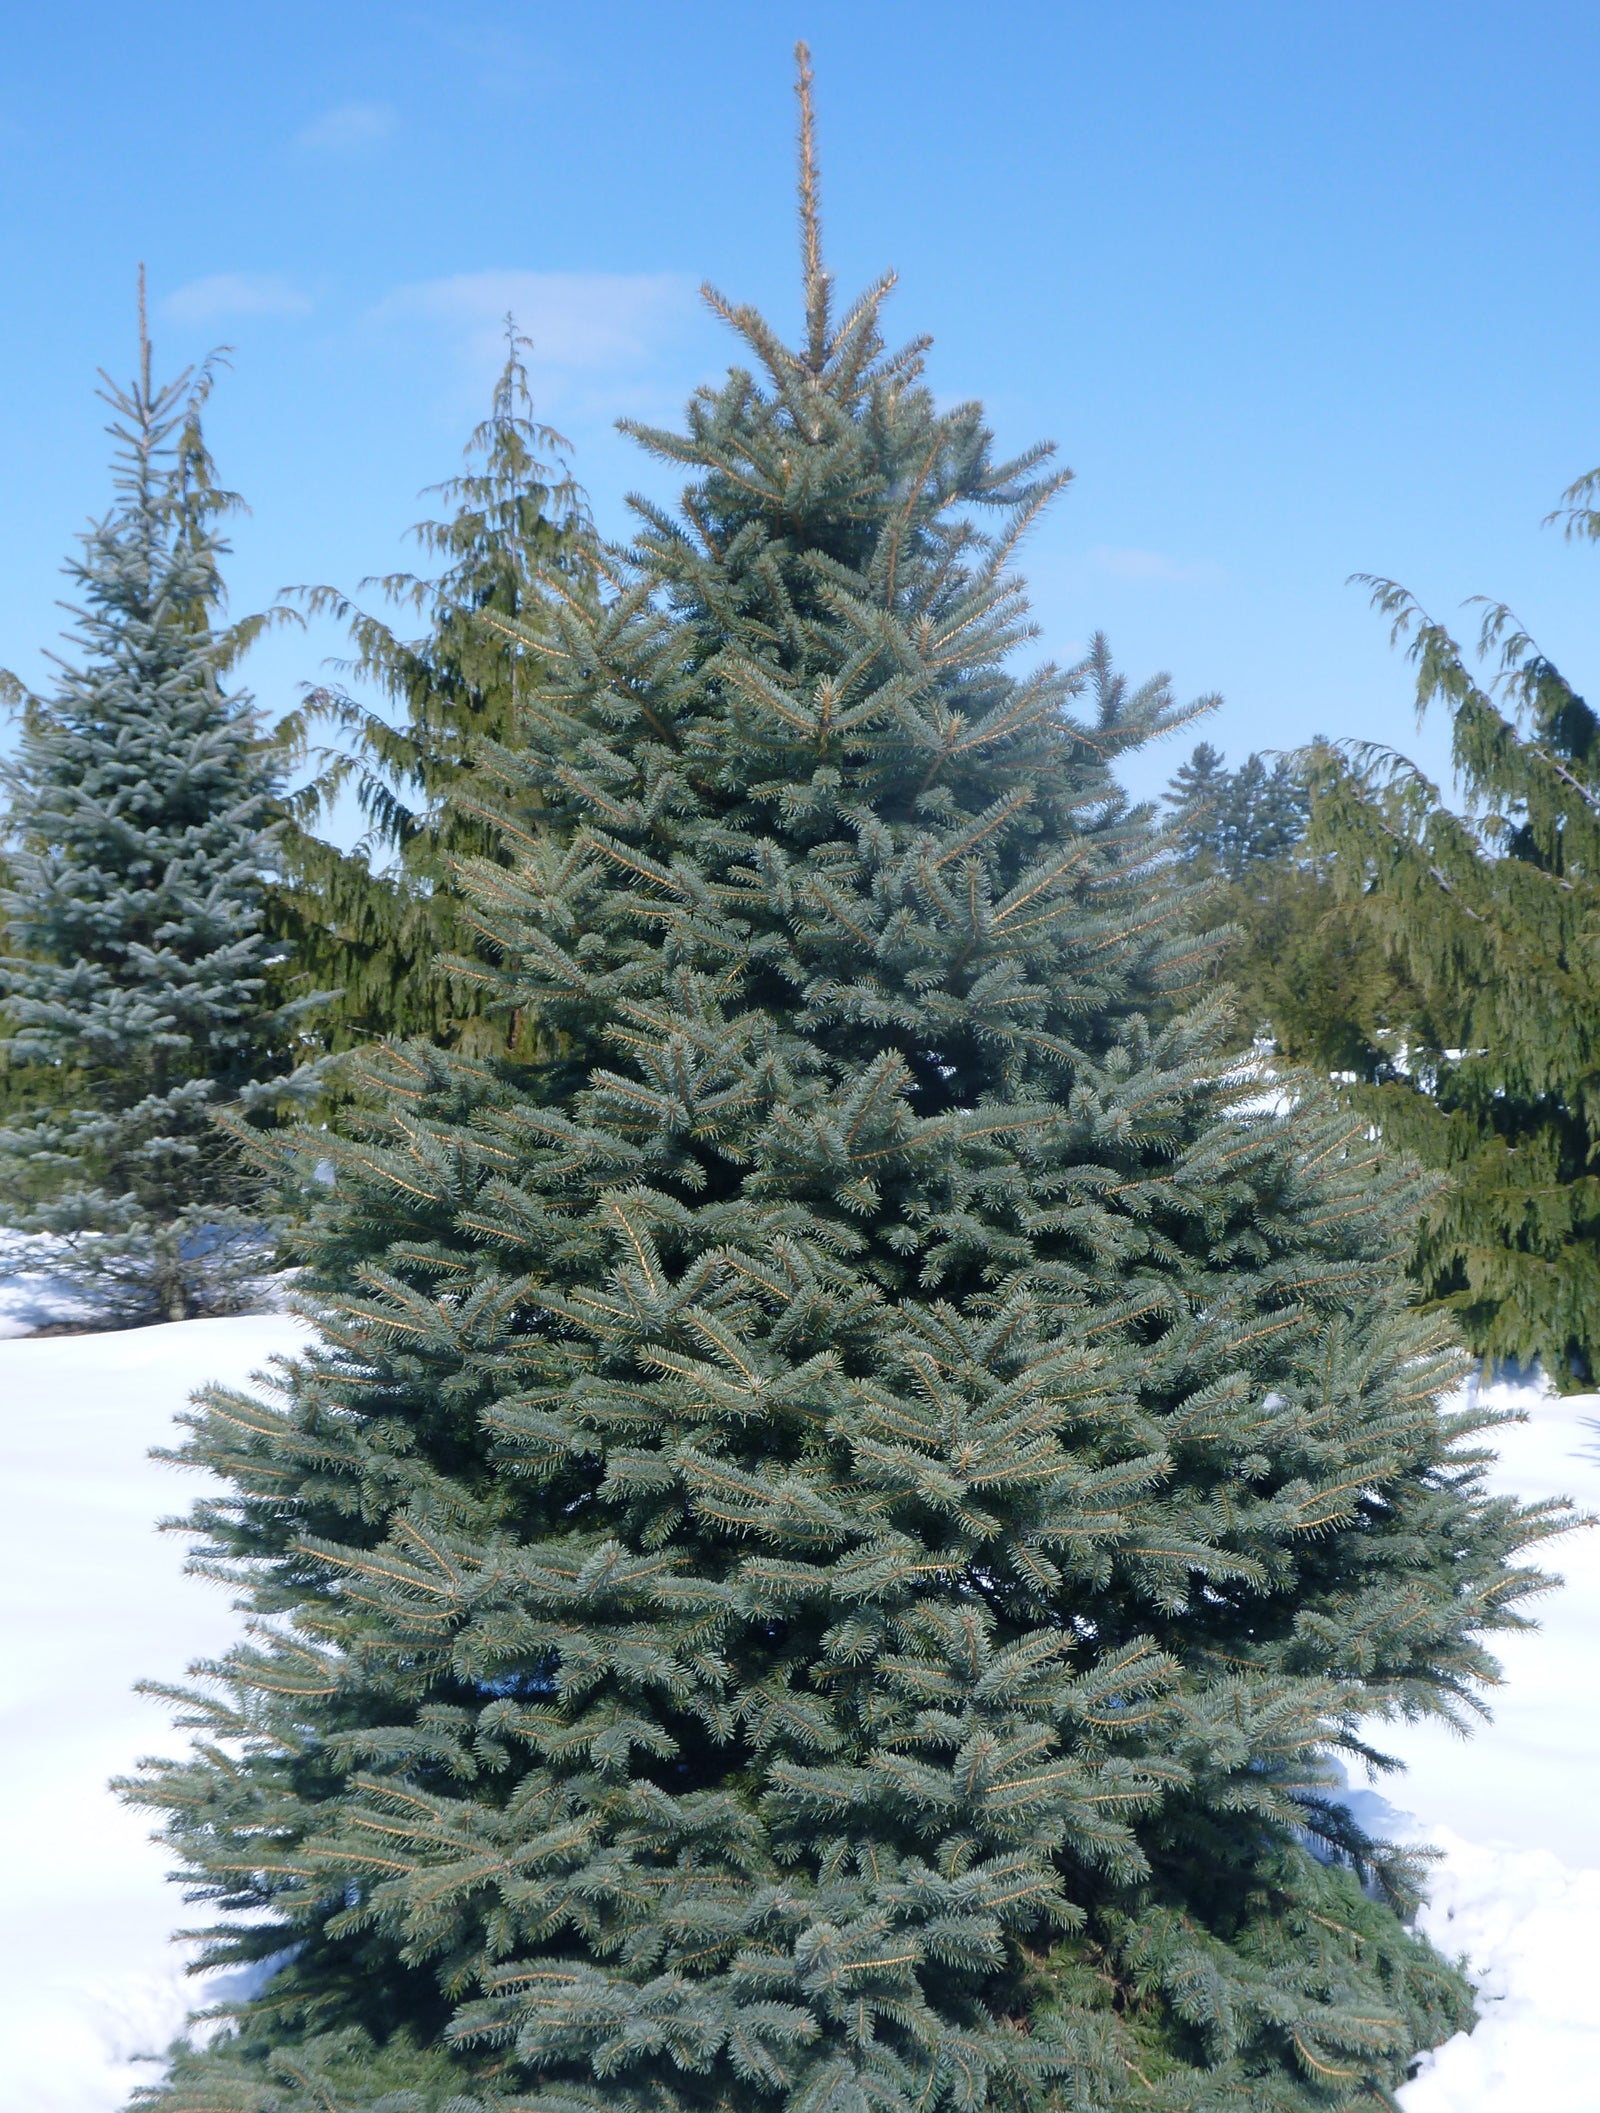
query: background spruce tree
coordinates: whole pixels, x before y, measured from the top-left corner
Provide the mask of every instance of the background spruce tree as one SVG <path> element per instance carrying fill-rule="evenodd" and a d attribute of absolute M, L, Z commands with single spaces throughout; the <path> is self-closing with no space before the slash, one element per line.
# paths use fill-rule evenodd
<path fill-rule="evenodd" d="M 558 825 L 473 870 L 474 915 L 496 943 L 495 999 L 547 1028 L 537 1063 L 409 1044 L 366 1057 L 366 1133 L 305 1144 L 338 1164 L 306 1242 L 323 1340 L 255 1398 L 215 1391 L 195 1412 L 186 1457 L 225 1478 L 195 1512 L 205 1570 L 235 1580 L 259 1623 L 181 1702 L 196 1748 L 141 1782 L 197 1895 L 222 1911 L 214 1958 L 281 1961 L 227 2038 L 187 2050 L 140 2102 L 165 2113 L 427 2113 L 510 2106 L 546 2113 L 908 2113 L 911 2108 L 1301 2109 L 1386 2104 L 1412 2058 L 1470 2015 L 1465 1984 L 1406 1924 L 1414 1875 L 1332 1799 L 1330 1766 L 1392 1714 L 1462 1715 L 1533 1575 L 1509 1558 L 1558 1521 L 1479 1494 L 1471 1419 L 1436 1406 L 1457 1365 L 1446 1333 L 1409 1306 L 1393 1259 L 1428 1188 L 1310 1093 L 1286 1119 L 1252 1113 L 1231 1084 L 1226 1009 L 1147 811 L 1128 808 L 1110 766 L 1177 717 L 1159 684 L 1131 695 L 1106 667 L 1008 672 L 1031 629 L 1011 553 L 1062 479 L 1039 450 L 999 463 L 976 405 L 937 406 L 919 346 L 884 354 L 880 282 L 836 321 L 819 251 L 808 101 L 802 155 L 806 322 L 800 350 L 713 295 L 752 361 L 690 402 L 687 430 L 636 436 L 689 477 L 676 515 L 640 503 L 636 547 L 598 558 L 605 594 L 565 600 L 519 751 L 497 757 L 508 808 L 537 797 Z"/>
<path fill-rule="evenodd" d="M 1214 814 L 1228 790 L 1232 775 L 1227 771 L 1225 756 L 1210 743 L 1202 740 L 1169 781 L 1165 798 L 1173 812 L 1174 832 L 1184 856 L 1200 870 L 1213 871 Z"/>
<path fill-rule="evenodd" d="M 276 987 L 283 966 L 263 934 L 263 896 L 275 853 L 271 822 L 282 773 L 254 701 L 223 681 L 256 626 L 223 624 L 221 520 L 239 503 L 217 485 L 200 426 L 211 370 L 154 388 L 140 277 L 140 375 L 129 390 L 104 381 L 114 420 L 116 500 L 67 569 L 83 605 L 54 689 L 44 698 L 10 685 L 23 710 L 20 746 L 0 770 L 8 802 L 6 884 L 0 896 L 8 949 L 0 964 L 6 1091 L 0 1110 L 0 1224 L 55 1238 L 51 1267 L 93 1289 L 95 1313 L 109 1325 L 223 1310 L 254 1294 L 274 1244 L 258 1177 L 214 1118 L 222 1110 L 244 1124 L 267 1122 L 315 1092 L 317 1076 L 301 1022 L 310 997 L 287 1001 Z"/>
<path fill-rule="evenodd" d="M 472 991 L 443 964 L 477 945 L 462 912 L 458 868 L 463 857 L 505 857 L 505 839 L 473 811 L 469 798 L 474 752 L 483 741 L 514 745 L 521 737 L 520 696 L 542 678 L 538 650 L 530 646 L 552 575 L 576 586 L 586 503 L 570 477 L 543 458 L 569 448 L 562 436 L 534 420 L 522 338 L 507 318 L 507 353 L 488 416 L 468 440 L 466 473 L 436 488 L 454 510 L 447 520 L 421 522 L 411 533 L 444 568 L 432 579 L 401 573 L 364 583 L 427 619 L 426 634 L 411 641 L 331 587 L 302 591 L 308 608 L 347 626 L 355 651 L 343 670 L 399 708 L 398 724 L 345 690 L 318 689 L 309 700 L 305 726 L 332 723 L 350 742 L 294 797 L 280 842 L 285 876 L 272 888 L 270 928 L 288 943 L 306 980 L 339 993 L 319 1019 L 333 1048 L 409 1033 L 470 1047 L 493 1045 L 508 1029 L 487 1024 Z M 341 793 L 353 791 L 368 826 L 363 844 L 345 853 L 320 835 Z"/>
<path fill-rule="evenodd" d="M 1285 861 L 1303 841 L 1310 808 L 1302 773 L 1295 758 L 1282 755 L 1271 760 L 1253 753 L 1238 770 L 1228 771 L 1224 756 L 1207 742 L 1201 742 L 1170 780 L 1166 797 L 1175 814 L 1179 843 L 1198 870 L 1239 882 L 1250 869 Z"/>
<path fill-rule="evenodd" d="M 1307 761 L 1325 746 L 1318 738 L 1301 755 L 1249 758 L 1235 771 L 1212 745 L 1202 742 L 1170 781 L 1166 796 L 1176 843 L 1187 873 L 1211 882 L 1211 895 L 1199 918 L 1206 928 L 1228 932 L 1226 971 L 1237 992 L 1241 1030 L 1270 1039 L 1279 1058 L 1350 1083 L 1385 1079 L 1393 1070 L 1398 1028 L 1418 1002 L 1410 979 L 1360 898 L 1336 888 L 1331 857 L 1314 849 L 1308 835 L 1311 797 Z"/>
<path fill-rule="evenodd" d="M 1499 677 L 1478 679 L 1458 643 L 1396 583 L 1378 580 L 1372 593 L 1415 659 L 1419 708 L 1442 704 L 1451 715 L 1452 761 L 1466 811 L 1454 812 L 1417 768 L 1387 750 L 1322 751 L 1314 761 L 1312 841 L 1337 888 L 1404 971 L 1406 996 L 1388 1009 L 1385 1062 L 1358 1099 L 1396 1142 L 1451 1181 L 1425 1220 L 1414 1265 L 1426 1294 L 1453 1312 L 1474 1348 L 1486 1357 L 1539 1363 L 1558 1387 L 1590 1387 L 1600 1369 L 1600 719 L 1501 605 L 1486 607 L 1479 652 Z M 1569 492 L 1574 533 L 1590 533 L 1584 479 Z"/>

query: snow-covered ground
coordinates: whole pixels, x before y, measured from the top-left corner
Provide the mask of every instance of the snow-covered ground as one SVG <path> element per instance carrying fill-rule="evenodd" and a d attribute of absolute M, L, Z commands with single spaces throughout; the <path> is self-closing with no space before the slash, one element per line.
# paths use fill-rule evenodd
<path fill-rule="evenodd" d="M 116 1805 L 103 1786 L 144 1752 L 173 1749 L 163 1712 L 130 1692 L 137 1678 L 179 1678 L 188 1659 L 220 1652 L 233 1627 L 226 1595 L 182 1575 L 182 1539 L 154 1532 L 155 1520 L 188 1507 L 193 1481 L 147 1458 L 194 1387 L 210 1377 L 237 1383 L 302 1339 L 297 1322 L 279 1314 L 88 1336 L 0 1340 L 0 1460 L 8 1502 L 0 1560 L 0 2113 L 114 2113 L 198 1996 L 167 1937 L 186 1917 L 143 1818 Z M 1442 1847 L 1427 1924 L 1444 1949 L 1466 1956 L 1480 1989 L 1481 2023 L 1434 2055 L 1402 2096 L 1407 2113 L 1594 2113 L 1600 2102 L 1600 1532 L 1559 1544 L 1566 1587 L 1544 1603 L 1542 1634 L 1509 1643 L 1494 1724 L 1468 1743 L 1428 1729 L 1392 1738 L 1411 1773 L 1351 1794 L 1368 1817 Z M 1529 1497 L 1565 1492 L 1600 1510 L 1594 1398 L 1566 1401 L 1496 1389 L 1497 1400 L 1530 1408 L 1531 1422 L 1506 1430 L 1497 1484 Z"/>
<path fill-rule="evenodd" d="M 1408 1763 L 1406 1777 L 1385 1779 L 1375 1793 L 1407 1815 L 1388 1831 L 1413 1833 L 1443 1851 L 1424 1925 L 1443 1951 L 1465 1957 L 1479 1993 L 1480 2023 L 1429 2058 L 1401 2098 L 1410 2113 L 1595 2113 L 1600 2107 L 1600 1531 L 1582 1529 L 1545 1548 L 1539 1566 L 1564 1577 L 1563 1587 L 1535 1604 L 1540 1630 L 1499 1643 L 1505 1683 L 1490 1695 L 1495 1720 L 1468 1740 L 1435 1726 L 1408 1728 L 1376 1741 Z M 1528 1421 L 1503 1430 L 1493 1487 L 1527 1499 L 1566 1495 L 1600 1513 L 1600 1396 L 1558 1397 L 1501 1385 L 1484 1391 L 1492 1405 L 1526 1410 Z"/>
<path fill-rule="evenodd" d="M 180 1750 L 163 1709 L 130 1692 L 138 1678 L 180 1679 L 190 1659 L 220 1653 L 236 1628 L 226 1592 L 183 1575 L 183 1539 L 154 1531 L 157 1519 L 188 1509 L 196 1478 L 145 1457 L 152 1446 L 171 1442 L 172 1419 L 193 1389 L 212 1377 L 238 1382 L 304 1336 L 295 1320 L 273 1314 L 80 1336 L 0 1340 L 0 1473 L 7 1496 L 0 1553 L 0 2113 L 112 2113 L 152 2070 L 134 2059 L 167 2045 L 198 1998 L 168 1937 L 187 1917 L 182 1896 L 164 1880 L 165 1854 L 147 1839 L 151 1820 L 112 1800 L 104 1785 L 146 1753 Z"/>
<path fill-rule="evenodd" d="M 61 1243 L 46 1236 L 30 1236 L 0 1231 L 0 1339 L 22 1336 L 48 1324 L 79 1321 L 90 1315 L 89 1301 L 51 1267 Z"/>

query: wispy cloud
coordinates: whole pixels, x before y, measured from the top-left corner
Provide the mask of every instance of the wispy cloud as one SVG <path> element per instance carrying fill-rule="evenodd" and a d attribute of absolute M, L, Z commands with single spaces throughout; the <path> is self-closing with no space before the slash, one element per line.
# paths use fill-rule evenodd
<path fill-rule="evenodd" d="M 1213 561 L 1181 561 L 1160 553 L 1136 549 L 1098 546 L 1088 554 L 1095 569 L 1107 576 L 1125 581 L 1173 584 L 1203 584 L 1220 582 L 1225 576 L 1224 569 Z"/>
<path fill-rule="evenodd" d="M 440 51 L 447 54 L 452 71 L 468 72 L 478 93 L 502 98 L 560 91 L 574 80 L 573 70 L 547 38 L 512 25 L 501 13 L 492 23 L 474 21 L 465 9 L 440 10 L 416 18 L 417 31 L 428 36 Z"/>
<path fill-rule="evenodd" d="M 160 312 L 171 321 L 186 325 L 210 323 L 238 316 L 301 316 L 310 312 L 313 303 L 287 279 L 279 274 L 221 273 L 191 281 L 161 300 Z"/>
<path fill-rule="evenodd" d="M 351 102 L 328 109 L 302 128 L 295 136 L 295 144 L 302 149 L 315 153 L 340 157 L 354 157 L 374 149 L 393 136 L 398 128 L 398 113 L 387 104 Z"/>
<path fill-rule="evenodd" d="M 721 362 L 721 334 L 698 300 L 695 282 L 678 273 L 549 272 L 503 268 L 399 286 L 366 313 L 364 330 L 375 360 L 403 362 L 411 387 L 421 386 L 444 430 L 463 430 L 479 417 L 504 358 L 507 314 L 533 346 L 527 360 L 537 413 L 569 438 L 576 467 L 602 518 L 616 522 L 624 493 L 642 488 L 667 501 L 678 477 L 618 435 L 615 422 L 624 415 L 651 425 L 675 425 L 692 386 Z"/>
<path fill-rule="evenodd" d="M 647 363 L 693 307 L 692 282 L 675 274 L 548 273 L 508 269 L 465 274 L 399 288 L 384 299 L 374 314 L 380 325 L 428 323 L 460 339 L 474 361 L 502 354 L 504 318 L 509 314 L 532 343 L 536 365 L 585 372 L 617 372 Z"/>

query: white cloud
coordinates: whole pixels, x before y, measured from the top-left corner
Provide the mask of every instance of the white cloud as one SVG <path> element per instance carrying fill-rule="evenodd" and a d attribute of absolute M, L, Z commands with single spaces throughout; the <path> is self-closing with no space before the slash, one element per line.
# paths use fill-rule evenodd
<path fill-rule="evenodd" d="M 379 145 L 393 135 L 398 125 L 398 113 L 389 105 L 358 102 L 352 102 L 330 108 L 306 125 L 296 136 L 295 145 L 315 152 L 339 156 L 358 155 Z"/>
<path fill-rule="evenodd" d="M 382 325 L 431 325 L 460 340 L 473 365 L 503 357 L 504 319 L 509 313 L 533 345 L 533 362 L 541 369 L 559 369 L 574 373 L 619 372 L 652 362 L 664 337 L 675 333 L 693 309 L 693 283 L 677 274 L 549 273 L 507 269 L 457 275 L 398 288 L 379 304 L 374 319 Z"/>
<path fill-rule="evenodd" d="M 1222 566 L 1210 561 L 1184 562 L 1158 553 L 1136 549 L 1099 546 L 1088 554 L 1096 569 L 1110 577 L 1127 581 L 1176 584 L 1216 583 L 1225 577 Z"/>
<path fill-rule="evenodd" d="M 164 298 L 160 305 L 162 315 L 179 324 L 204 324 L 235 316 L 300 316 L 309 313 L 313 303 L 286 278 L 278 274 L 220 273 L 191 281 Z"/>

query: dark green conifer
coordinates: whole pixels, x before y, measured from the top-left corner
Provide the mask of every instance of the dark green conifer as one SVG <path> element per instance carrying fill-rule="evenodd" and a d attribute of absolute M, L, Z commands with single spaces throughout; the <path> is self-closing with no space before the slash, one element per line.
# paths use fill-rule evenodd
<path fill-rule="evenodd" d="M 1252 869 L 1286 861 L 1304 839 L 1309 803 L 1299 759 L 1280 755 L 1270 763 L 1259 753 L 1250 755 L 1237 771 L 1227 770 L 1224 755 L 1203 741 L 1169 782 L 1166 799 L 1174 811 L 1180 845 L 1199 871 L 1239 882 Z"/>
<path fill-rule="evenodd" d="M 1214 815 L 1231 779 L 1223 753 L 1207 741 L 1201 741 L 1169 781 L 1164 799 L 1173 811 L 1174 832 L 1185 858 L 1199 871 L 1208 873 L 1214 868 L 1213 849 Z"/>
<path fill-rule="evenodd" d="M 1012 552 L 1061 479 L 1042 448 L 1000 463 L 977 405 L 937 406 L 914 347 L 884 354 L 880 282 L 836 321 L 819 250 L 808 115 L 803 156 L 806 319 L 801 350 L 712 295 L 752 362 L 691 401 L 686 431 L 636 435 L 689 478 L 676 514 L 642 504 L 635 548 L 601 557 L 601 600 L 566 599 L 519 749 L 496 758 L 506 807 L 542 801 L 553 826 L 473 869 L 473 916 L 498 955 L 494 997 L 541 1022 L 537 1063 L 411 1045 L 367 1059 L 368 1128 L 331 1144 L 338 1174 L 307 1241 L 322 1341 L 256 1398 L 215 1391 L 196 1412 L 187 1456 L 227 1485 L 197 1510 L 204 1565 L 244 1591 L 258 1628 L 185 1702 L 196 1749 L 142 1785 L 199 1896 L 224 1912 L 215 1957 L 284 1961 L 226 2040 L 185 2054 L 142 2102 L 165 2113 L 535 2110 L 539 2113 L 881 2113 L 990 2108 L 1304 2109 L 1384 2104 L 1414 2055 L 1469 2017 L 1465 1984 L 1406 1924 L 1414 1875 L 1332 1798 L 1329 1765 L 1396 1713 L 1463 1714 L 1532 1576 L 1508 1560 L 1554 1520 L 1485 1501 L 1438 1394 L 1456 1369 L 1448 1338 L 1407 1304 L 1393 1258 L 1427 1189 L 1313 1097 L 1286 1119 L 1251 1112 L 1229 1075 L 1224 1006 L 1149 817 L 1118 793 L 1114 761 L 1178 717 L 1161 687 L 1130 695 L 1106 668 L 1008 672 L 1031 630 Z"/>
<path fill-rule="evenodd" d="M 1198 915 L 1205 928 L 1228 934 L 1226 970 L 1237 994 L 1240 1028 L 1271 1041 L 1278 1059 L 1353 1083 L 1387 1078 L 1393 1066 L 1393 1030 L 1416 1002 L 1412 985 L 1361 900 L 1335 888 L 1331 858 L 1314 850 L 1307 838 L 1310 804 L 1306 756 L 1251 757 L 1235 772 L 1209 743 L 1201 743 L 1168 784 L 1173 829 L 1186 871 L 1211 883 L 1210 897 Z M 1307 754 L 1315 756 L 1325 744 L 1316 739 Z"/>
<path fill-rule="evenodd" d="M 263 898 L 275 859 L 273 816 L 283 777 L 272 739 L 251 697 L 223 684 L 256 623 L 224 624 L 221 523 L 239 502 L 218 486 L 200 426 L 211 371 L 153 386 L 141 278 L 141 372 L 130 390 L 104 381 L 114 420 L 116 501 L 67 570 L 82 600 L 72 647 L 49 697 L 11 687 L 23 710 L 20 745 L 0 771 L 8 802 L 0 1019 L 6 1030 L 0 1105 L 0 1224 L 55 1239 L 53 1268 L 88 1283 L 108 1323 L 189 1317 L 249 1297 L 274 1245 L 257 1178 L 213 1116 L 266 1123 L 313 1096 L 319 1078 L 302 1019 L 315 994 L 284 1000 L 284 964 L 264 933 Z"/>
<path fill-rule="evenodd" d="M 1426 1218 L 1414 1265 L 1427 1295 L 1453 1311 L 1472 1346 L 1485 1357 L 1540 1362 L 1557 1386 L 1590 1387 L 1600 1369 L 1600 719 L 1501 606 L 1487 608 L 1480 655 L 1499 661 L 1500 683 L 1476 677 L 1457 642 L 1393 582 L 1375 581 L 1374 599 L 1411 643 L 1420 708 L 1440 703 L 1451 713 L 1452 759 L 1467 811 L 1455 813 L 1416 767 L 1388 751 L 1322 752 L 1316 765 L 1313 840 L 1341 891 L 1404 971 L 1406 990 L 1387 1012 L 1386 1061 L 1361 1101 L 1401 1147 L 1449 1176 L 1450 1186 Z"/>
<path fill-rule="evenodd" d="M 522 692 L 540 680 L 539 656 L 529 645 L 550 576 L 576 585 L 585 502 L 573 481 L 544 458 L 569 446 L 558 433 L 534 420 L 522 339 L 507 319 L 507 355 L 488 416 L 467 442 L 468 471 L 436 488 L 453 511 L 448 519 L 419 523 L 412 535 L 444 568 L 432 579 L 401 572 L 371 582 L 390 603 L 425 616 L 426 634 L 411 641 L 331 587 L 305 591 L 305 604 L 347 626 L 355 652 L 343 671 L 398 707 L 398 724 L 345 690 L 319 689 L 309 700 L 307 723 L 333 723 L 350 742 L 292 802 L 281 842 L 285 873 L 269 904 L 273 928 L 290 944 L 304 978 L 340 993 L 321 1017 L 334 1048 L 410 1033 L 469 1047 L 491 1047 L 504 1033 L 485 1024 L 471 987 L 446 971 L 446 958 L 475 949 L 461 910 L 458 866 L 463 857 L 502 857 L 505 839 L 477 814 L 467 794 L 477 744 L 520 740 Z M 360 847 L 344 852 L 317 833 L 341 793 L 352 788 L 369 828 Z"/>

